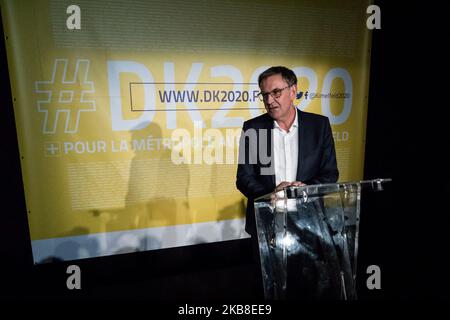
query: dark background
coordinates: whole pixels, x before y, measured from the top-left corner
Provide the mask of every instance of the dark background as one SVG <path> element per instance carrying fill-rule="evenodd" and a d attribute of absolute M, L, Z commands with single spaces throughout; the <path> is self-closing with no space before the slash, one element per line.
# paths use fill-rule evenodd
<path fill-rule="evenodd" d="M 381 9 L 381 30 L 373 30 L 372 37 L 371 68 L 364 179 L 389 178 L 394 179 L 383 192 L 364 195 L 360 231 L 360 242 L 358 272 L 360 300 L 450 299 L 449 229 L 450 221 L 447 202 L 450 198 L 449 173 L 447 150 L 449 143 L 447 110 L 450 106 L 448 88 L 448 50 L 441 45 L 449 40 L 448 28 L 445 24 L 448 5 L 418 2 L 376 1 Z M 2 198 L 0 246 L 0 299 L 40 301 L 51 299 L 63 301 L 103 299 L 153 300 L 173 300 L 178 302 L 207 301 L 217 302 L 255 300 L 255 279 L 250 240 L 239 240 L 67 262 L 59 262 L 33 266 L 24 197 L 4 42 L 0 40 L 1 108 Z M 82 269 L 82 290 L 69 291 L 66 287 L 66 268 L 75 263 Z M 374 264 L 381 267 L 381 290 L 368 290 L 365 285 L 367 266 Z"/>

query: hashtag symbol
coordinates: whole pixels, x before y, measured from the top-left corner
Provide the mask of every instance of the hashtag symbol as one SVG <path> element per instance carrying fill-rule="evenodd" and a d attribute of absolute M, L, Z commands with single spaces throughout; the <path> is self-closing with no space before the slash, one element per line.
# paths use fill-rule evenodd
<path fill-rule="evenodd" d="M 38 96 L 37 104 L 39 112 L 44 114 L 42 129 L 43 134 L 55 134 L 60 119 L 65 120 L 64 129 L 64 133 L 77 133 L 81 112 L 92 112 L 96 110 L 96 106 L 92 96 L 95 91 L 93 82 L 87 80 L 90 61 L 85 59 L 77 59 L 74 70 L 70 70 L 67 59 L 56 59 L 53 68 L 51 80 L 47 81 L 36 81 L 35 85 Z M 65 118 L 60 115 L 65 115 Z"/>

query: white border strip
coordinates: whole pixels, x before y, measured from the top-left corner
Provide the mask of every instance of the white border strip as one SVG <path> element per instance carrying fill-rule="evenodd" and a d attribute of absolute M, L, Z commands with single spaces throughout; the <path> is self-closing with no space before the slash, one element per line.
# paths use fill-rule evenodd
<path fill-rule="evenodd" d="M 77 236 L 39 240 L 32 241 L 32 245 L 33 259 L 35 264 L 54 261 L 54 259 L 61 260 L 72 260 L 119 254 L 176 247 L 198 244 L 248 238 L 251 237 L 244 231 L 245 218 L 201 223 L 181 225 L 114 232 L 100 233 Z"/>

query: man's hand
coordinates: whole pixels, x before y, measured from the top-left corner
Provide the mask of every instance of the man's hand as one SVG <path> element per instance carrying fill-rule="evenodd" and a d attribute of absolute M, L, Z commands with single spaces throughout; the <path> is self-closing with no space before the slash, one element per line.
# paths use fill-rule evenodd
<path fill-rule="evenodd" d="M 307 185 L 300 181 L 296 181 L 292 182 L 283 181 L 275 188 L 275 192 L 278 192 L 288 187 L 293 186 L 302 186 Z"/>

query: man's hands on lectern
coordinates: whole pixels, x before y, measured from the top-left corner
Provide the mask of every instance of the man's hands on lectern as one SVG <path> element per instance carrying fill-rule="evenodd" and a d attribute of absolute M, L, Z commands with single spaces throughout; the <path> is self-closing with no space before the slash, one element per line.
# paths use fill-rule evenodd
<path fill-rule="evenodd" d="M 292 182 L 283 181 L 275 188 L 274 192 L 278 192 L 288 187 L 293 186 L 303 186 L 307 185 L 300 181 L 296 181 Z"/>

